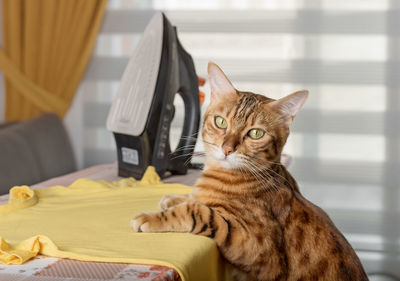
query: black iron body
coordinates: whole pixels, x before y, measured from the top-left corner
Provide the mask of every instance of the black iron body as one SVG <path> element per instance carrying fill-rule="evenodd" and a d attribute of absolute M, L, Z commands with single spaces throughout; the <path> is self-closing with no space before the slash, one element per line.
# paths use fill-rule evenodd
<path fill-rule="evenodd" d="M 199 130 L 200 116 L 200 107 L 198 91 L 198 81 L 192 58 L 182 47 L 177 37 L 176 28 L 172 26 L 163 13 L 163 41 L 162 52 L 155 91 L 143 133 L 139 136 L 134 136 L 118 133 L 114 133 L 117 146 L 118 154 L 119 175 L 125 177 L 131 176 L 137 178 L 141 178 L 147 167 L 150 165 L 154 166 L 159 175 L 163 176 L 167 170 L 174 174 L 187 174 L 187 163 L 194 148 L 196 142 L 196 134 Z M 184 102 L 185 115 L 182 133 L 176 152 L 171 152 L 169 137 L 170 126 L 174 115 L 174 107 L 173 103 L 175 94 L 180 94 Z M 128 160 L 132 157 L 128 154 L 135 151 L 134 161 Z M 183 136 L 195 136 L 187 138 Z"/>

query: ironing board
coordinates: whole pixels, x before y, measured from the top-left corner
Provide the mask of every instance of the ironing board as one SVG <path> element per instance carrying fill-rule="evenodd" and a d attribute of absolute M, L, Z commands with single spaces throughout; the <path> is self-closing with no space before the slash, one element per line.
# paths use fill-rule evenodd
<path fill-rule="evenodd" d="M 0 264 L 0 281 L 80 281 L 84 280 L 89 281 L 175 281 L 182 280 L 175 269 L 164 266 L 114 263 L 85 262 L 81 261 L 58 258 L 40 256 L 22 265 L 4 265 Z M 119 180 L 117 162 L 108 164 L 98 165 L 66 175 L 58 177 L 36 184 L 30 187 L 37 188 L 42 188 L 57 185 L 68 186 L 79 178 L 87 178 L 95 180 L 102 179 L 108 181 L 114 181 Z M 189 169 L 187 174 L 183 176 L 172 176 L 162 180 L 166 183 L 180 183 L 186 185 L 192 186 L 200 176 L 202 171 Z M 287 167 L 292 160 L 290 156 L 282 154 L 281 163 Z M 0 205 L 8 203 L 8 195 L 0 196 Z"/>
<path fill-rule="evenodd" d="M 131 281 L 135 280 L 148 281 L 170 281 L 181 280 L 175 269 L 163 266 L 113 263 L 87 262 L 65 259 L 40 256 L 22 265 L 4 265 L 0 264 L 0 281 L 43 281 L 79 281 L 83 280 L 98 281 Z M 78 178 L 103 179 L 109 181 L 113 181 L 121 179 L 117 176 L 118 172 L 117 163 L 98 165 L 73 173 L 58 177 L 33 185 L 32 188 L 42 188 L 57 185 L 68 186 Z M 196 180 L 201 174 L 201 170 L 189 170 L 188 174 L 184 176 L 172 176 L 163 180 L 166 183 L 181 183 L 187 185 L 193 185 Z M 8 202 L 8 195 L 4 195 L 0 197 L 0 204 L 4 204 Z"/>

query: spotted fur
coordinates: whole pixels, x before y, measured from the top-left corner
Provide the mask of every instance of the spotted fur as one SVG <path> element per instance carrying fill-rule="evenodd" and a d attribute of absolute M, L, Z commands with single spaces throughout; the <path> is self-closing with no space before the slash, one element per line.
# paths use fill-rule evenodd
<path fill-rule="evenodd" d="M 296 281 L 319 280 L 368 280 L 361 264 L 355 252 L 324 211 L 303 197 L 295 180 L 280 162 L 281 151 L 289 134 L 289 125 L 307 97 L 307 92 L 301 91 L 276 101 L 261 95 L 235 90 L 219 68 L 213 64 L 209 64 L 209 76 L 212 92 L 211 103 L 205 113 L 202 134 L 206 149 L 206 169 L 198 180 L 193 193 L 185 196 L 171 195 L 164 196 L 160 201 L 161 212 L 140 214 L 132 222 L 132 227 L 135 231 L 152 232 L 187 232 L 208 237 L 214 239 L 226 260 L 234 266 L 234 280 L 291 280 Z M 256 141 L 248 137 L 247 132 L 253 128 L 262 128 L 266 134 Z M 218 128 L 215 123 L 215 116 L 222 116 L 229 124 L 226 129 Z"/>

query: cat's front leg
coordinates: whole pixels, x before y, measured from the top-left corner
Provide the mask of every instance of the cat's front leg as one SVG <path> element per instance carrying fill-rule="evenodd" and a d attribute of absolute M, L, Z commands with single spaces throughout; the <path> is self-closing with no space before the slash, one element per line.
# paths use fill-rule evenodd
<path fill-rule="evenodd" d="M 168 225 L 164 223 L 164 220 L 169 220 L 166 217 L 165 211 L 160 211 L 162 212 L 155 212 L 141 213 L 131 220 L 130 227 L 136 232 L 165 232 L 174 231 L 172 225 Z"/>
<path fill-rule="evenodd" d="M 139 232 L 189 232 L 191 225 L 189 221 L 182 217 L 182 212 L 181 208 L 172 207 L 159 212 L 153 212 L 143 213 L 138 215 L 131 220 L 131 227 L 134 231 Z M 186 206 L 188 204 L 181 204 Z"/>
<path fill-rule="evenodd" d="M 231 222 L 213 209 L 194 201 L 180 204 L 160 212 L 152 213 L 144 213 L 137 216 L 131 221 L 131 226 L 134 231 L 139 232 L 186 232 L 206 236 L 214 239 L 218 245 L 230 245 L 232 227 Z"/>

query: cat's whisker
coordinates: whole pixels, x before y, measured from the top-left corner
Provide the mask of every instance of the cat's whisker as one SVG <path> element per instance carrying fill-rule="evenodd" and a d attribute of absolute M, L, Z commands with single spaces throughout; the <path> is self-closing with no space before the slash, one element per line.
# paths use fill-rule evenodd
<path fill-rule="evenodd" d="M 250 167 L 247 167 L 252 175 L 254 176 L 256 180 L 261 186 L 262 187 L 266 189 L 267 191 L 267 186 L 263 184 L 268 182 L 268 179 L 265 178 L 260 175 L 253 167 L 249 166 Z"/>
<path fill-rule="evenodd" d="M 250 159 L 254 158 L 259 160 L 263 162 L 265 162 L 270 164 L 283 165 L 282 163 L 278 162 L 276 162 L 265 159 L 255 156 L 251 155 L 253 156 L 251 156 L 247 154 L 242 154 L 244 155 L 250 158 Z"/>
<path fill-rule="evenodd" d="M 240 173 L 244 176 L 245 175 L 243 170 L 241 166 L 239 164 L 238 168 Z"/>
<path fill-rule="evenodd" d="M 199 132 L 195 132 L 197 133 L 194 133 L 190 135 L 184 135 L 181 137 L 189 137 L 196 136 L 200 133 Z"/>
<path fill-rule="evenodd" d="M 191 149 L 195 147 L 195 145 L 187 145 L 179 147 L 174 151 L 169 154 L 173 154 L 173 153 L 187 149 Z"/>
<path fill-rule="evenodd" d="M 189 155 L 198 157 L 202 157 L 206 155 L 206 153 L 204 152 L 200 152 L 194 151 L 194 152 L 183 154 L 178 157 L 183 156 L 187 156 Z"/>
<path fill-rule="evenodd" d="M 248 167 L 256 174 L 259 179 L 261 179 L 261 182 L 266 184 L 265 188 L 266 187 L 267 189 L 272 182 L 270 181 L 271 179 L 271 177 L 267 174 L 263 173 L 254 165 L 250 162 L 247 162 Z"/>
<path fill-rule="evenodd" d="M 197 137 L 186 136 L 182 136 L 181 139 L 190 140 L 197 140 Z"/>
<path fill-rule="evenodd" d="M 284 183 L 286 181 L 289 185 L 290 187 L 291 185 L 287 180 L 277 173 L 271 169 L 267 167 L 265 167 L 263 168 L 267 171 L 261 170 L 261 168 L 251 161 L 249 161 L 247 162 L 251 165 L 261 173 L 264 175 L 270 177 L 268 178 L 273 180 L 270 183 L 271 186 L 277 191 L 279 191 L 279 186 L 278 188 L 277 184 L 275 180 L 275 177 L 265 171 L 272 172 L 277 175 L 284 179 Z M 280 196 L 282 200 L 284 200 L 280 192 L 279 194 Z"/>
<path fill-rule="evenodd" d="M 271 199 L 272 196 L 271 191 L 272 191 L 270 187 L 269 186 L 269 179 L 266 178 L 259 174 L 254 168 L 250 167 L 248 167 L 250 171 L 253 175 L 260 186 L 266 193 Z"/>
<path fill-rule="evenodd" d="M 245 163 L 241 162 L 240 162 L 238 168 L 242 175 L 245 176 L 246 176 L 245 170 L 244 167 L 241 167 L 245 165 Z"/>
<path fill-rule="evenodd" d="M 175 151 L 180 150 L 187 148 L 192 148 L 196 146 L 194 145 L 184 145 L 186 146 L 181 146 L 176 149 Z"/>
<path fill-rule="evenodd" d="M 239 164 L 238 168 L 240 173 L 246 178 L 247 178 L 246 176 L 245 169 L 241 166 L 243 166 L 247 163 L 243 163 L 241 160 L 243 159 L 238 160 L 240 161 Z M 256 178 L 257 182 L 258 182 L 258 181 Z"/>
<path fill-rule="evenodd" d="M 270 186 L 271 188 L 277 191 L 279 190 L 278 186 L 277 186 L 273 176 L 267 173 L 261 169 L 251 161 L 245 157 L 242 157 L 242 158 L 248 166 L 247 167 L 251 170 L 255 171 L 257 175 L 263 179 L 262 182 L 265 182 L 267 186 L 265 186 L 266 190 L 270 191 L 271 190 Z"/>
<path fill-rule="evenodd" d="M 191 162 L 193 155 L 191 156 L 184 162 L 184 166 L 186 166 Z"/>
<path fill-rule="evenodd" d="M 285 184 L 286 182 L 289 186 L 290 187 L 293 189 L 294 188 L 290 182 L 284 177 L 272 169 L 267 167 L 266 166 L 266 170 L 267 170 L 272 173 L 276 176 L 282 179 Z"/>
<path fill-rule="evenodd" d="M 248 160 L 254 161 L 253 159 L 261 160 L 259 161 L 262 163 L 257 162 L 255 163 L 263 165 L 262 161 L 263 162 L 271 163 L 284 166 L 280 163 L 278 163 L 274 162 L 259 158 L 259 157 L 254 156 L 250 156 L 246 154 L 243 154 L 244 156 L 248 158 Z M 265 170 L 267 170 L 283 180 L 286 183 L 293 189 L 294 188 L 290 182 L 284 177 L 272 169 L 264 166 Z M 256 167 L 258 168 L 257 164 Z"/>
<path fill-rule="evenodd" d="M 270 179 L 273 178 L 270 174 L 267 173 L 254 163 L 253 162 L 251 159 L 247 159 L 245 158 L 246 163 L 250 165 L 260 173 L 266 177 Z M 265 167 L 263 167 L 266 169 L 269 169 Z"/>
<path fill-rule="evenodd" d="M 187 153 L 179 155 L 176 156 L 171 158 L 171 160 L 183 157 L 192 156 L 193 154 L 193 152 L 189 152 L 191 153 Z"/>
<path fill-rule="evenodd" d="M 247 166 L 246 166 L 253 175 L 257 181 L 258 182 L 267 190 L 268 190 L 268 188 L 270 177 L 265 175 L 260 174 L 260 172 L 256 169 L 255 168 L 253 164 L 248 161 L 244 158 L 242 158 L 242 159 Z M 262 185 L 265 183 L 267 185 Z"/>
<path fill-rule="evenodd" d="M 200 133 L 198 132 L 195 133 L 190 135 L 182 135 L 181 138 L 188 139 L 190 138 L 195 140 L 197 139 L 197 135 Z"/>
<path fill-rule="evenodd" d="M 190 140 L 196 141 L 197 139 L 197 137 L 189 136 L 182 136 L 181 139 Z M 202 142 L 213 146 L 218 147 L 218 145 L 207 141 L 203 139 Z"/>

